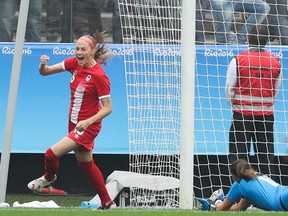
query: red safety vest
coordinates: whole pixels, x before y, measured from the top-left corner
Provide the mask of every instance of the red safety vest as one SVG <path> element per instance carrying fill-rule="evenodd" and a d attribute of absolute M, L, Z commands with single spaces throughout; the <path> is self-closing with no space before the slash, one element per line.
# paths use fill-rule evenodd
<path fill-rule="evenodd" d="M 273 55 L 269 52 L 265 51 L 253 51 L 249 50 L 243 52 L 236 56 L 237 70 L 237 83 L 235 87 L 235 97 L 233 103 L 233 111 L 247 115 L 270 115 L 274 113 L 274 109 L 273 105 L 276 91 L 275 86 L 276 81 L 281 71 L 280 67 L 281 67 L 279 60 Z"/>

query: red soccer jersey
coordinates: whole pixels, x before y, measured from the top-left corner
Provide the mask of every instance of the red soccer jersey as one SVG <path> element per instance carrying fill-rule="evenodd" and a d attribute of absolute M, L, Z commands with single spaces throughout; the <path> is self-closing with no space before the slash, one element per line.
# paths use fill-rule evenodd
<path fill-rule="evenodd" d="M 110 82 L 107 76 L 99 62 L 94 66 L 90 68 L 85 68 L 80 66 L 77 61 L 76 57 L 71 57 L 63 61 L 65 70 L 70 71 L 72 75 L 70 83 L 70 87 L 71 93 L 70 102 L 69 119 L 72 123 L 77 124 L 80 120 L 84 120 L 96 114 L 101 108 L 100 100 L 101 98 L 110 97 Z M 98 130 L 98 132 L 101 128 L 101 119 L 88 127 L 89 129 Z M 71 130 L 71 128 L 68 129 Z"/>

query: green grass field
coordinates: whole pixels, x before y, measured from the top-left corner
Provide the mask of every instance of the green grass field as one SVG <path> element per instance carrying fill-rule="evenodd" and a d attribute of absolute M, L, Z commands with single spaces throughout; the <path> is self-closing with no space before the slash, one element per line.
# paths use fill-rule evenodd
<path fill-rule="evenodd" d="M 62 216 L 66 215 L 73 216 L 96 216 L 139 216 L 175 216 L 173 215 L 182 216 L 191 216 L 195 215 L 204 216 L 216 216 L 220 215 L 229 216 L 250 216 L 267 215 L 272 216 L 286 213 L 257 211 L 235 212 L 205 212 L 194 210 L 181 210 L 177 209 L 165 210 L 148 209 L 148 208 L 143 209 L 127 208 L 120 208 L 109 210 L 104 211 L 98 210 L 84 209 L 79 206 L 84 201 L 88 201 L 93 197 L 73 196 L 38 196 L 33 194 L 29 195 L 25 194 L 26 195 L 7 195 L 6 200 L 11 206 L 16 200 L 20 203 L 30 202 L 35 200 L 42 201 L 47 201 L 52 200 L 58 204 L 62 208 L 52 209 L 47 209 L 25 208 L 14 208 L 12 207 L 5 209 L 4 208 L 0 209 L 0 216 L 52 216 Z"/>
<path fill-rule="evenodd" d="M 101 216 L 159 216 L 191 216 L 195 215 L 204 216 L 218 216 L 222 215 L 233 216 L 261 216 L 265 215 L 274 216 L 281 214 L 285 214 L 286 213 L 270 212 L 208 212 L 177 210 L 153 210 L 145 209 L 147 210 L 139 209 L 122 209 L 101 211 L 99 210 L 82 209 L 76 208 L 71 208 L 49 209 L 27 209 L 11 208 L 6 210 L 2 209 L 0 211 L 0 215 L 3 216 L 49 216 L 53 215 L 54 216 L 62 216 L 66 215 L 73 216 L 96 216 L 94 215 Z"/>
<path fill-rule="evenodd" d="M 57 216 L 62 216 L 66 215 L 73 216 L 96 216 L 94 215 L 101 216 L 159 216 L 191 216 L 195 215 L 204 216 L 218 216 L 222 215 L 226 216 L 254 216 L 265 215 L 274 216 L 281 214 L 276 212 L 205 212 L 195 211 L 173 210 L 166 210 L 134 209 L 108 210 L 104 211 L 84 209 L 74 208 L 49 209 L 15 209 L 11 208 L 6 210 L 0 210 L 0 215 L 11 216 L 52 216 L 50 215 Z M 281 213 L 284 214 L 286 213 Z"/>

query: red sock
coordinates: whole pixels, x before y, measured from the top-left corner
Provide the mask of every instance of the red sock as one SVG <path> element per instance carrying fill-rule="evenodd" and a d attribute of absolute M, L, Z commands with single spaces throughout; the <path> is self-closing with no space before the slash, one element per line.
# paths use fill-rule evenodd
<path fill-rule="evenodd" d="M 106 187 L 102 173 L 100 171 L 96 165 L 93 160 L 89 162 L 78 162 L 79 166 L 82 170 L 85 176 L 96 191 L 98 194 L 101 200 L 102 204 L 105 204 L 112 200 L 111 199 L 106 188 Z"/>
<path fill-rule="evenodd" d="M 51 149 L 50 147 L 46 152 L 45 155 L 45 170 L 46 168 L 45 178 L 49 181 L 53 179 L 59 168 L 59 159 L 54 153 Z"/>

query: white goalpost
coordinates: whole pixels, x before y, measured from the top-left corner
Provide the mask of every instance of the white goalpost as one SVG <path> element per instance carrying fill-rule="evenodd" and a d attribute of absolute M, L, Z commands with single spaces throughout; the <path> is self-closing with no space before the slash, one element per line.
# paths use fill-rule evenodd
<path fill-rule="evenodd" d="M 129 171 L 134 173 L 175 178 L 179 180 L 179 188 L 155 191 L 151 185 L 151 181 L 146 185 L 138 188 L 134 183 L 130 190 L 130 206 L 135 207 L 145 206 L 178 207 L 190 210 L 193 206 L 193 198 L 198 197 L 208 198 L 215 189 L 222 188 L 226 194 L 233 182 L 229 173 L 229 132 L 232 121 L 232 107 L 226 102 L 225 87 L 227 69 L 230 61 L 239 53 L 248 49 L 247 44 L 240 44 L 235 41 L 235 37 L 248 20 L 251 11 L 234 12 L 230 30 L 226 37 L 227 43 L 217 43 L 216 36 L 219 32 L 216 27 L 215 9 L 210 4 L 214 1 L 154 0 L 118 0 L 125 53 L 124 60 L 127 92 L 129 143 Z M 274 101 L 274 152 L 268 153 L 274 155 L 273 161 L 262 160 L 253 139 L 247 153 L 247 160 L 259 171 L 264 172 L 280 183 L 286 185 L 288 181 L 286 161 L 287 149 L 287 122 L 286 101 L 288 97 L 286 88 L 287 82 L 287 61 L 288 51 L 286 41 L 288 37 L 285 27 L 288 22 L 288 13 L 283 14 L 283 10 L 287 10 L 287 2 L 279 0 L 267 0 L 270 10 L 262 24 L 268 23 L 269 41 L 265 48 L 279 58 L 282 66 L 283 78 L 279 92 Z M 220 13 L 225 13 L 225 7 Z"/>
<path fill-rule="evenodd" d="M 148 174 L 154 176 L 162 176 L 180 179 L 179 187 L 172 189 L 167 186 L 167 190 L 160 191 L 150 190 L 154 186 L 148 185 L 144 188 L 132 187 L 130 194 L 132 206 L 164 206 L 177 207 L 181 204 L 183 208 L 191 209 L 193 205 L 193 122 L 193 102 L 194 90 L 193 86 L 194 76 L 191 72 L 194 67 L 193 55 L 195 55 L 193 40 L 194 35 L 193 26 L 189 20 L 194 20 L 193 15 L 195 11 L 195 1 L 183 1 L 183 5 L 188 10 L 184 12 L 180 1 L 123 1 L 119 0 L 119 7 L 122 24 L 123 38 L 129 52 L 125 57 L 125 71 L 127 88 L 130 158 L 130 171 L 135 173 Z M 182 46 L 189 48 L 185 50 L 181 49 L 181 26 L 182 12 L 187 21 L 182 34 L 183 39 L 186 34 L 186 41 L 182 42 Z M 181 101 L 181 94 L 186 94 L 186 100 Z M 187 146 L 180 151 L 180 142 Z M 181 110 L 187 114 L 181 116 Z M 181 53 L 187 56 L 181 58 Z M 188 94 L 191 99 L 187 99 Z"/>
<path fill-rule="evenodd" d="M 28 14 L 29 4 L 30 0 L 23 0 L 20 5 L 19 14 L 19 20 L 17 30 L 17 34 L 15 44 L 15 51 L 13 59 L 13 64 L 12 68 L 10 84 L 8 100 L 7 106 L 6 121 L 3 141 L 2 148 L 0 168 L 0 203 L 5 202 L 8 177 L 9 166 L 10 160 L 10 155 L 12 138 L 12 134 L 14 125 L 14 119 L 16 107 L 16 103 L 17 99 L 21 65 L 22 61 L 22 57 L 24 40 L 26 28 Z"/>

